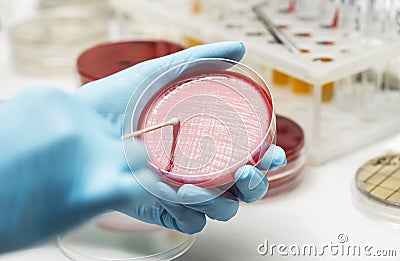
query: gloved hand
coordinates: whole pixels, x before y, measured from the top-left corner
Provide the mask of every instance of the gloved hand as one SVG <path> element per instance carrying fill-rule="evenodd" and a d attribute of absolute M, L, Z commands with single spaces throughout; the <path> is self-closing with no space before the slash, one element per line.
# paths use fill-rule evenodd
<path fill-rule="evenodd" d="M 110 123 L 103 119 L 91 108 L 73 96 L 54 89 L 34 89 L 26 92 L 0 105 L 0 143 L 2 147 L 0 154 L 0 253 L 28 246 L 40 242 L 108 209 L 128 204 L 140 192 L 146 193 L 140 187 L 136 189 L 131 172 L 127 169 L 119 133 Z M 141 161 L 139 152 L 136 159 L 140 162 L 146 163 L 146 154 Z"/>
<path fill-rule="evenodd" d="M 199 232 L 203 229 L 206 223 L 206 217 L 220 221 L 226 221 L 235 216 L 239 206 L 239 199 L 247 203 L 251 203 L 258 200 L 265 195 L 268 187 L 268 182 L 265 174 L 255 167 L 249 166 L 242 167 L 235 172 L 235 184 L 226 190 L 217 188 L 210 189 L 202 188 L 189 184 L 181 186 L 177 191 L 157 177 L 149 169 L 145 168 L 139 169 L 137 164 L 129 164 L 134 168 L 133 172 L 135 177 L 136 184 L 145 189 L 146 193 L 139 194 L 136 199 L 129 204 L 122 207 L 118 207 L 116 210 L 143 221 L 190 234 Z M 271 145 L 259 165 L 268 165 L 272 170 L 287 163 L 284 151 L 279 147 Z"/>
<path fill-rule="evenodd" d="M 182 186 L 177 192 L 169 186 L 150 177 L 155 176 L 146 168 L 133 174 L 140 179 L 149 178 L 148 184 L 155 184 L 152 191 L 159 191 L 156 196 L 149 195 L 137 204 L 131 204 L 117 210 L 141 220 L 171 228 L 188 233 L 194 233 L 200 231 L 205 223 L 205 215 L 218 220 L 227 220 L 234 216 L 238 207 L 238 199 L 247 202 L 253 202 L 263 197 L 268 187 L 268 183 L 265 176 L 259 169 L 274 169 L 287 163 L 284 151 L 280 147 L 272 146 L 257 167 L 245 166 L 238 170 L 235 175 L 236 184 L 225 193 L 221 194 L 220 191 L 212 191 L 191 185 Z M 86 84 L 76 91 L 76 95 L 92 106 L 99 114 L 115 123 L 118 129 L 121 130 L 125 110 L 129 100 L 136 87 L 157 69 L 179 62 L 199 58 L 225 58 L 238 61 L 243 57 L 245 50 L 243 44 L 239 42 L 222 42 L 198 46 L 160 58 L 144 62 L 105 78 Z M 202 202 L 195 204 L 190 204 L 191 201 Z"/>
<path fill-rule="evenodd" d="M 154 183 L 165 197 L 156 197 L 143 188 L 132 176 L 131 170 L 137 175 L 146 175 L 150 180 L 157 177 L 146 168 L 147 162 L 144 146 L 136 145 L 127 149 L 136 152 L 129 171 L 123 152 L 119 132 L 84 104 L 72 96 L 54 89 L 30 90 L 0 106 L 0 119 L 3 126 L 0 130 L 0 142 L 3 148 L 0 152 L 0 246 L 0 252 L 11 251 L 41 242 L 109 209 L 118 209 L 139 219 L 188 233 L 198 232 L 205 226 L 206 216 L 219 220 L 229 220 L 237 211 L 239 198 L 247 202 L 251 202 L 261 197 L 266 192 L 267 184 L 265 176 L 255 168 L 247 166 L 238 171 L 236 185 L 229 191 L 213 198 L 212 191 L 189 185 L 182 186 L 177 192 L 161 181 Z M 286 160 L 280 148 L 276 154 L 265 158 L 273 158 L 273 165 L 280 165 Z M 199 203 L 190 204 L 192 197 Z"/>

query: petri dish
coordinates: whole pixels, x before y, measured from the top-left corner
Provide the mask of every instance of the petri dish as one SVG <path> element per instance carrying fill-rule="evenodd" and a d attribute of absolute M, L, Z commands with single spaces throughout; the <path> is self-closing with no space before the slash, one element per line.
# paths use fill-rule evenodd
<path fill-rule="evenodd" d="M 93 8 L 109 8 L 109 0 L 39 0 L 38 5 L 39 3 L 39 8 L 44 9 L 52 8 L 56 8 L 68 6 L 88 7 Z"/>
<path fill-rule="evenodd" d="M 370 217 L 378 221 L 383 221 L 400 228 L 400 153 L 391 153 L 371 159 L 361 166 L 358 170 L 355 177 L 355 185 L 353 189 L 358 208 Z"/>
<path fill-rule="evenodd" d="M 66 70 L 73 72 L 75 61 L 81 51 L 97 43 L 105 41 L 108 37 L 108 18 L 94 13 L 83 12 L 82 10 L 66 8 L 56 8 L 58 9 L 45 12 L 25 20 L 11 28 L 11 36 L 13 60 L 16 68 L 23 72 L 40 74 L 44 72 L 54 72 L 65 73 Z M 96 19 L 96 23 L 92 22 Z"/>
<path fill-rule="evenodd" d="M 136 90 L 131 99 L 130 118 L 126 122 L 125 134 L 164 122 L 174 117 L 180 118 L 180 125 L 167 128 L 163 128 L 143 134 L 137 138 L 144 142 L 149 156 L 149 165 L 161 178 L 169 184 L 180 186 L 184 184 L 194 184 L 201 187 L 216 187 L 228 184 L 233 184 L 235 171 L 240 167 L 246 164 L 256 165 L 267 150 L 270 144 L 275 143 L 275 116 L 273 106 L 272 96 L 267 85 L 259 75 L 247 66 L 227 59 L 207 58 L 185 62 L 174 66 L 163 71 L 147 85 Z"/>
<path fill-rule="evenodd" d="M 123 214 L 116 212 L 112 212 L 100 216 L 86 223 L 67 234 L 58 237 L 57 244 L 61 252 L 72 260 L 114 260 L 144 260 L 148 261 L 159 260 L 171 260 L 176 258 L 185 253 L 191 247 L 195 240 L 195 236 L 181 233 L 176 231 L 163 228 L 150 224 L 144 223 Z"/>
<path fill-rule="evenodd" d="M 83 52 L 79 57 L 77 61 L 77 68 L 80 75 L 82 84 L 99 79 L 103 78 L 141 62 L 170 54 L 185 49 L 180 45 L 172 42 L 160 40 L 156 40 L 152 41 L 148 40 L 138 40 L 136 41 L 126 41 L 105 43 L 93 47 Z"/>
<path fill-rule="evenodd" d="M 145 223 L 118 212 L 111 212 L 95 218 L 67 234 L 60 236 L 57 241 L 60 251 L 68 257 L 75 260 L 172 260 L 186 252 L 191 246 L 195 240 L 196 236 L 180 233 L 176 231 Z M 176 44 L 164 41 L 131 41 L 129 42 L 117 42 L 100 44 L 89 49 L 80 55 L 77 64 L 83 82 L 93 81 L 107 76 L 140 62 L 158 57 L 184 49 Z"/>
<path fill-rule="evenodd" d="M 283 148 L 286 154 L 287 160 L 288 162 L 298 157 L 298 156 L 303 149 L 305 144 L 304 132 L 300 125 L 291 119 L 280 115 L 275 116 L 277 120 L 276 124 L 277 132 L 277 145 Z"/>
<path fill-rule="evenodd" d="M 303 130 L 296 122 L 291 119 L 280 115 L 276 115 L 276 120 L 277 136 L 276 145 L 280 146 L 285 151 L 287 159 L 287 165 L 272 171 L 264 172 L 268 178 L 269 183 L 269 187 L 265 198 L 277 195 L 291 190 L 298 185 L 301 180 L 301 173 L 306 163 L 305 144 L 305 138 Z"/>

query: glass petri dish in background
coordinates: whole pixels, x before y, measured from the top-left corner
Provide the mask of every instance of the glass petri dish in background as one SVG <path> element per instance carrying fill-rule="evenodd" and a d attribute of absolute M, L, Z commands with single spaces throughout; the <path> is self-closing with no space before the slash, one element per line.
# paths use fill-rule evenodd
<path fill-rule="evenodd" d="M 52 8 L 56 8 L 68 6 L 72 6 L 92 8 L 101 8 L 109 9 L 109 0 L 39 0 L 38 5 L 39 3 L 39 8 L 44 9 Z"/>
<path fill-rule="evenodd" d="M 355 178 L 355 185 L 353 189 L 356 205 L 360 211 L 364 213 L 368 216 L 377 221 L 388 223 L 400 229 L 400 154 L 388 154 L 369 160 L 358 169 Z"/>
<path fill-rule="evenodd" d="M 264 198 L 272 197 L 291 190 L 297 186 L 301 180 L 301 173 L 306 163 L 305 146 L 305 138 L 303 130 L 296 122 L 286 117 L 277 114 L 276 118 L 277 138 L 276 145 L 280 146 L 285 151 L 287 159 L 287 165 L 272 171 L 268 171 L 264 172 L 268 178 L 269 186 L 268 190 Z"/>
<path fill-rule="evenodd" d="M 275 143 L 275 118 L 272 97 L 268 87 L 261 77 L 248 67 L 235 61 L 215 58 L 206 58 L 186 62 L 163 69 L 159 74 L 135 91 L 130 101 L 131 109 L 125 114 L 130 116 L 125 122 L 125 134 L 166 121 L 174 117 L 180 118 L 180 126 L 168 127 L 143 134 L 138 138 L 143 140 L 149 155 L 149 163 L 154 172 L 168 183 L 178 186 L 185 184 L 194 184 L 201 187 L 215 187 L 233 183 L 235 170 L 246 164 L 256 165 L 260 161 L 270 144 Z"/>
<path fill-rule="evenodd" d="M 95 46 L 83 52 L 79 57 L 77 61 L 77 68 L 80 75 L 82 84 L 102 78 L 110 75 L 134 65 L 141 62 L 174 53 L 185 49 L 180 45 L 172 42 L 161 40 L 139 40 L 137 41 L 127 41 L 106 43 Z"/>
<path fill-rule="evenodd" d="M 108 37 L 108 29 L 109 17 L 96 12 L 96 13 L 85 12 L 79 9 L 73 8 L 56 8 L 58 9 L 42 13 L 38 15 L 25 20 L 11 28 L 11 34 L 12 52 L 14 63 L 17 69 L 25 73 L 41 74 L 48 73 L 47 75 L 51 75 L 51 73 L 60 73 L 73 72 L 75 61 L 81 51 L 89 47 L 100 42 L 104 42 Z"/>
<path fill-rule="evenodd" d="M 112 212 L 98 217 L 67 234 L 60 236 L 57 240 L 58 247 L 62 253 L 73 260 L 83 261 L 90 260 L 137 260 L 141 261 L 166 260 L 171 260 L 176 258 L 185 253 L 191 247 L 195 240 L 195 236 L 185 234 L 172 230 L 167 229 L 154 225 L 141 222 L 123 214 L 116 212 Z"/>

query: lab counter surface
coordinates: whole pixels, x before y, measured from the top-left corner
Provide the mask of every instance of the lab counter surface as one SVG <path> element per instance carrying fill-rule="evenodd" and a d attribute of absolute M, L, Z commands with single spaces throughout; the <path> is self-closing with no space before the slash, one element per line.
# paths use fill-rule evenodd
<path fill-rule="evenodd" d="M 306 166 L 303 172 L 301 183 L 292 191 L 250 205 L 242 204 L 237 215 L 227 223 L 209 220 L 205 229 L 199 234 L 193 246 L 182 256 L 177 260 L 212 260 L 216 261 L 249 260 L 400 260 L 400 225 L 396 228 L 382 221 L 373 219 L 357 209 L 352 190 L 357 169 L 365 162 L 374 157 L 390 152 L 400 151 L 400 133 L 352 153 L 330 161 L 320 166 Z M 79 83 L 78 77 L 73 73 L 68 77 L 28 77 L 18 73 L 14 70 L 2 35 L 0 41 L 1 45 L 0 54 L 2 61 L 0 65 L 0 99 L 8 99 L 24 88 L 43 83 L 53 84 L 71 92 Z M 0 256 L 0 260 L 69 260 L 58 249 L 53 240 L 41 246 L 26 250 Z M 320 256 L 307 255 L 294 256 L 296 249 L 311 245 L 315 245 Z M 361 257 L 341 255 L 343 247 L 347 249 L 354 246 L 362 248 Z M 394 257 L 387 257 L 377 256 L 389 253 L 398 255 Z M 267 249 L 274 252 L 265 253 Z M 368 258 L 364 254 L 371 254 Z"/>

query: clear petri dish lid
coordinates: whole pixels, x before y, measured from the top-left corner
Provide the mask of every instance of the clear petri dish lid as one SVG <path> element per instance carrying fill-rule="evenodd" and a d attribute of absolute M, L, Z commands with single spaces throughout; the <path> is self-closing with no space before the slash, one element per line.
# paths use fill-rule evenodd
<path fill-rule="evenodd" d="M 57 9 L 57 11 L 43 12 L 42 14 L 29 18 L 14 26 L 11 30 L 11 35 L 13 59 L 16 66 L 20 71 L 37 73 L 48 72 L 62 72 L 67 68 L 71 73 L 77 57 L 81 51 L 91 46 L 100 42 L 104 42 L 108 37 L 108 19 L 101 16 L 92 16 L 87 13 L 80 11 L 72 11 L 68 8 L 66 9 Z M 92 23 L 95 19 L 96 23 Z"/>
<path fill-rule="evenodd" d="M 233 184 L 235 171 L 240 167 L 246 164 L 256 165 L 260 161 L 270 144 L 275 143 L 275 117 L 273 106 L 272 96 L 267 85 L 259 75 L 246 66 L 235 61 L 214 58 L 212 59 L 200 59 L 181 63 L 162 70 L 144 86 L 138 88 L 133 95 L 127 109 L 125 125 L 125 134 L 165 121 L 173 117 L 180 117 L 180 125 L 177 131 L 173 128 L 163 128 L 159 130 L 147 133 L 139 137 L 145 143 L 149 156 L 149 163 L 152 168 L 164 181 L 174 185 L 193 184 L 203 187 L 216 187 L 228 184 Z"/>
<path fill-rule="evenodd" d="M 400 154 L 387 154 L 370 160 L 359 168 L 356 174 L 353 189 L 354 194 L 358 208 L 372 218 L 386 222 L 400 228 Z"/>
<path fill-rule="evenodd" d="M 13 27 L 11 31 L 11 38 L 14 44 L 19 47 L 33 48 L 42 50 L 50 48 L 51 49 L 66 50 L 81 46 L 89 42 L 92 43 L 97 40 L 101 39 L 102 40 L 108 36 L 108 20 L 100 20 L 93 24 L 93 19 L 94 17 L 84 12 L 69 12 L 72 10 L 68 8 L 63 8 L 56 11 L 51 11 L 29 18 Z"/>
<path fill-rule="evenodd" d="M 103 78 L 141 62 L 167 55 L 183 50 L 184 47 L 176 43 L 163 40 L 137 40 L 135 41 L 126 41 L 103 43 L 90 48 L 81 53 L 77 61 L 77 69 L 81 77 L 82 83 L 84 83 Z"/>
<path fill-rule="evenodd" d="M 57 240 L 57 244 L 61 252 L 69 258 L 73 260 L 81 261 L 108 260 L 118 261 L 127 260 L 152 261 L 159 260 L 173 260 L 186 252 L 191 247 L 195 240 L 195 236 L 185 234 L 172 230 L 141 222 L 118 212 L 113 212 L 98 217 L 72 231 L 67 234 L 60 236 Z"/>
<path fill-rule="evenodd" d="M 39 7 L 43 9 L 53 8 L 60 7 L 71 6 L 92 7 L 106 7 L 108 6 L 110 1 L 108 0 L 40 0 L 39 3 Z"/>

